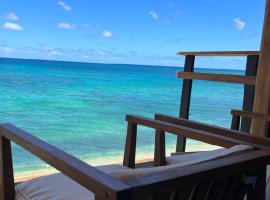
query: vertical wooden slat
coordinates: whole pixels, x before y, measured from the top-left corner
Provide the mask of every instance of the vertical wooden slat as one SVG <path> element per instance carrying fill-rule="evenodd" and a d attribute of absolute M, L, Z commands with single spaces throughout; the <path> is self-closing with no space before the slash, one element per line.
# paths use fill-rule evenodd
<path fill-rule="evenodd" d="M 3 200 L 15 200 L 15 191 L 14 178 L 13 171 L 12 158 L 11 145 L 10 141 L 0 136 L 0 183 L 0 199 Z"/>
<path fill-rule="evenodd" d="M 265 167 L 263 167 L 258 173 L 257 179 L 256 183 L 252 192 L 248 193 L 247 200 L 265 200 L 266 188 L 266 172 L 267 168 Z"/>
<path fill-rule="evenodd" d="M 254 94 L 255 90 L 255 86 L 251 85 L 245 85 L 244 88 L 244 92 L 243 105 L 242 110 L 247 111 L 252 111 L 253 106 Z M 246 70 L 245 73 L 246 76 L 256 76 L 257 72 L 258 63 L 259 59 L 259 56 L 255 55 L 249 55 L 251 56 L 247 56 Z M 242 117 L 240 130 L 243 132 L 250 132 L 250 127 L 251 119 L 244 117 Z"/>
<path fill-rule="evenodd" d="M 135 159 L 136 149 L 137 131 L 137 124 L 136 124 L 129 122 L 128 123 L 127 134 L 126 139 L 126 143 L 125 147 L 124 158 L 123 165 L 131 168 L 135 168 Z"/>
<path fill-rule="evenodd" d="M 240 120 L 240 116 L 234 115 L 232 117 L 231 129 L 234 130 L 238 130 L 239 132 Z"/>
<path fill-rule="evenodd" d="M 183 79 L 182 89 L 182 93 L 181 97 L 180 110 L 179 117 L 187 119 L 189 118 L 190 103 L 191 99 L 192 84 L 192 80 Z M 193 72 L 194 70 L 195 56 L 193 55 L 187 55 L 185 59 L 184 72 Z M 177 139 L 176 152 L 185 152 L 186 144 L 186 138 L 181 136 L 178 136 Z"/>
<path fill-rule="evenodd" d="M 165 133 L 164 131 L 156 130 L 155 141 L 155 145 L 154 162 L 154 166 L 161 166 L 166 165 L 166 156 Z"/>
<path fill-rule="evenodd" d="M 261 45 L 259 62 L 256 81 L 255 92 L 254 100 L 253 111 L 258 113 L 267 114 L 269 109 L 270 91 L 270 0 L 266 0 L 266 5 L 264 23 L 262 38 Z M 252 120 L 251 129 L 251 133 L 254 135 L 261 136 L 265 136 L 266 123 L 264 120 L 258 119 L 254 119 Z"/>

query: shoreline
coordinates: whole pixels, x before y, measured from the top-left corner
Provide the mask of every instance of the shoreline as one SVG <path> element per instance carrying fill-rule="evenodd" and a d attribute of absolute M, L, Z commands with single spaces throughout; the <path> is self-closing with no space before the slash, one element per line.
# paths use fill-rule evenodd
<path fill-rule="evenodd" d="M 14 180 L 15 178 L 15 183 L 19 183 L 22 182 L 36 178 L 49 175 L 52 174 L 60 172 L 54 168 L 50 168 L 45 170 L 44 169 L 32 171 L 16 174 L 15 175 Z M 187 152 L 206 151 L 213 150 L 221 147 L 205 144 L 190 144 L 188 145 L 187 146 Z M 99 158 L 100 160 L 95 162 L 92 166 L 96 166 L 110 164 L 122 164 L 122 159 L 123 157 L 121 153 L 120 155 L 110 159 L 110 160 Z M 136 156 L 136 162 L 139 163 L 151 161 L 153 160 L 153 153 L 141 152 L 139 151 L 137 155 Z M 171 153 L 174 152 L 174 146 L 170 146 L 168 147 L 167 148 L 167 156 L 170 156 Z M 91 160 L 83 160 L 88 164 L 93 163 Z"/>

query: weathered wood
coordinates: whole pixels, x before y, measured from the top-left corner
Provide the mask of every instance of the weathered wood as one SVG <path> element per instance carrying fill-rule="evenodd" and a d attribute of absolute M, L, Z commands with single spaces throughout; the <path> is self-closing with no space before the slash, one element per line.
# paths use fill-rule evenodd
<path fill-rule="evenodd" d="M 0 135 L 0 182 L 0 199 L 3 200 L 15 200 L 15 187 L 14 180 L 13 169 L 12 158 L 11 145 L 10 141 Z"/>
<path fill-rule="evenodd" d="M 166 122 L 191 128 L 201 130 L 222 136 L 228 137 L 234 139 L 243 141 L 256 145 L 262 146 L 269 149 L 270 147 L 270 139 L 266 138 L 258 137 L 250 135 L 244 132 L 237 131 L 229 129 L 207 124 L 189 120 L 179 118 L 160 114 L 156 114 L 155 117 L 157 119 Z"/>
<path fill-rule="evenodd" d="M 234 116 L 238 116 L 245 117 L 251 119 L 258 119 L 263 120 L 269 122 L 270 122 L 270 115 L 266 114 L 257 113 L 253 112 L 244 111 L 236 110 L 231 110 L 231 114 Z"/>
<path fill-rule="evenodd" d="M 182 92 L 180 104 L 180 108 L 179 117 L 187 119 L 189 118 L 190 103 L 191 99 L 192 85 L 192 80 L 184 79 L 182 83 Z M 184 72 L 192 72 L 194 71 L 195 57 L 196 56 L 187 55 L 185 59 L 184 70 Z M 185 152 L 186 144 L 186 138 L 181 136 L 177 136 L 176 152 Z"/>
<path fill-rule="evenodd" d="M 137 131 L 137 126 L 135 123 L 129 122 L 128 123 L 127 134 L 126 138 L 126 142 L 124 156 L 123 165 L 131 168 L 135 168 L 135 159 L 136 149 Z"/>
<path fill-rule="evenodd" d="M 256 77 L 254 76 L 249 76 L 235 75 L 217 74 L 204 73 L 186 72 L 177 72 L 177 76 L 178 78 L 189 79 L 203 80 L 208 81 L 223 82 L 239 84 L 254 85 L 255 85 Z"/>
<path fill-rule="evenodd" d="M 242 110 L 245 111 L 252 111 L 253 106 L 254 94 L 255 90 L 255 86 L 251 85 L 245 85 L 244 88 L 244 94 Z M 248 55 L 247 58 L 245 74 L 247 76 L 256 76 L 257 72 L 259 57 L 258 55 Z M 251 119 L 244 117 L 243 117 L 241 121 L 241 126 L 240 130 L 244 132 L 250 132 L 250 127 Z"/>
<path fill-rule="evenodd" d="M 239 131 L 237 130 L 239 130 L 240 122 L 240 116 L 236 115 L 233 115 L 232 119 L 231 128 L 231 129 Z"/>
<path fill-rule="evenodd" d="M 259 55 L 259 51 L 211 51 L 207 52 L 178 52 L 177 55 L 188 56 L 186 55 L 203 56 L 231 56 L 229 57 L 234 56 L 244 56 L 255 55 Z"/>
<path fill-rule="evenodd" d="M 108 199 L 112 200 L 121 199 L 128 199 L 128 196 L 121 197 L 121 195 L 125 195 L 125 193 L 121 193 L 121 191 L 129 190 L 130 186 L 104 173 L 89 165 L 66 153 L 55 147 L 44 142 L 20 129 L 13 126 L 9 124 L 5 124 L 0 126 L 0 136 L 12 141 L 21 146 L 25 149 L 38 157 L 44 161 L 57 169 L 87 189 L 92 191 L 94 193 L 101 199 Z"/>
<path fill-rule="evenodd" d="M 270 95 L 270 40 L 270 0 L 266 0 L 266 5 L 264 23 L 261 45 L 260 54 L 259 65 L 258 67 L 256 83 L 254 100 L 253 111 L 256 112 L 263 114 L 267 114 L 269 109 Z M 255 135 L 261 136 L 265 136 L 266 134 L 266 122 L 260 119 L 254 119 L 252 120 L 251 129 L 251 133 Z"/>
<path fill-rule="evenodd" d="M 165 139 L 165 133 L 164 131 L 156 130 L 155 139 L 155 147 L 154 162 L 154 166 L 161 166 L 166 165 L 166 156 Z"/>

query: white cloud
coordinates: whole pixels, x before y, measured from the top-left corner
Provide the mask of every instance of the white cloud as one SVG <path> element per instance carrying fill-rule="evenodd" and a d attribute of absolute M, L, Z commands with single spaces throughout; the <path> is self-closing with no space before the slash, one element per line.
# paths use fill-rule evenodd
<path fill-rule="evenodd" d="M 70 8 L 72 7 L 66 4 L 66 3 L 62 1 L 58 1 L 58 5 L 62 7 L 65 11 L 71 11 L 72 8 Z"/>
<path fill-rule="evenodd" d="M 246 25 L 246 23 L 238 17 L 239 18 L 236 18 L 233 20 L 235 28 L 236 28 L 241 31 L 245 29 Z"/>
<path fill-rule="evenodd" d="M 76 28 L 76 25 L 63 22 L 61 23 L 60 23 L 56 26 L 61 29 L 66 29 L 71 30 Z"/>
<path fill-rule="evenodd" d="M 6 22 L 5 24 L 4 22 L 3 28 L 6 29 L 12 30 L 19 31 L 23 30 L 23 27 L 16 23 Z"/>
<path fill-rule="evenodd" d="M 159 18 L 158 14 L 154 11 L 149 11 L 150 16 L 154 19 L 157 20 Z"/>
<path fill-rule="evenodd" d="M 11 12 L 9 14 L 8 12 L 5 16 L 5 18 L 9 19 L 10 20 L 14 20 L 14 21 L 19 19 L 19 17 L 15 14 Z"/>
<path fill-rule="evenodd" d="M 109 31 L 104 31 L 102 34 L 103 37 L 108 38 L 112 37 L 112 33 Z"/>
<path fill-rule="evenodd" d="M 0 46 L 0 51 L 6 53 L 10 54 L 8 53 L 14 53 L 16 50 L 17 49 L 6 46 Z"/>

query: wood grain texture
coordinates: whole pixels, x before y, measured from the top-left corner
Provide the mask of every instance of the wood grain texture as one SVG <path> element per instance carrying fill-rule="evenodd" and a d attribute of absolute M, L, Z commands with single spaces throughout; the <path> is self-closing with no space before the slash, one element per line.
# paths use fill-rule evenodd
<path fill-rule="evenodd" d="M 239 84 L 251 85 L 255 85 L 256 79 L 256 77 L 254 76 L 247 76 L 235 75 L 217 74 L 204 73 L 186 72 L 177 72 L 177 78 L 188 79 L 192 79 L 209 81 L 222 82 L 232 83 Z"/>
<path fill-rule="evenodd" d="M 264 24 L 262 36 L 260 55 L 259 64 L 257 73 L 257 77 L 255 91 L 253 110 L 255 112 L 263 114 L 267 114 L 269 110 L 270 94 L 270 0 L 267 0 L 266 3 L 265 15 L 264 20 Z M 260 119 L 253 119 L 251 125 L 251 133 L 255 135 L 261 136 L 265 136 L 266 134 L 266 122 Z"/>
<path fill-rule="evenodd" d="M 207 52 L 178 52 L 177 55 L 185 56 L 189 55 L 198 56 L 231 56 L 229 57 L 234 56 L 244 56 L 255 55 L 259 55 L 259 51 L 209 51 Z"/>

